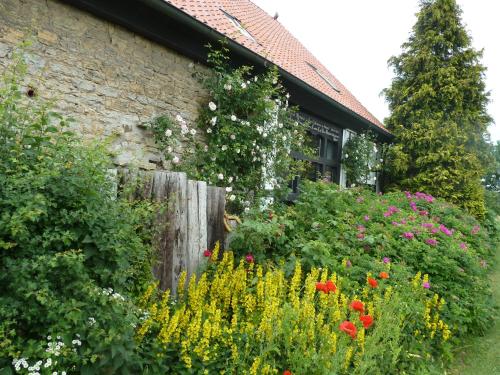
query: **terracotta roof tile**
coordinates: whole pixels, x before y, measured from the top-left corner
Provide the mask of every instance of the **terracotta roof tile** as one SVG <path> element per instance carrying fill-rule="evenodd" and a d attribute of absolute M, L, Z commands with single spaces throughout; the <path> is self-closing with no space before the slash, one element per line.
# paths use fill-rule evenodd
<path fill-rule="evenodd" d="M 329 70 L 307 50 L 301 43 L 276 20 L 255 4 L 248 0 L 163 0 L 231 39 L 272 62 L 281 68 L 364 118 L 375 125 L 385 130 L 384 125 L 364 107 Z M 254 40 L 244 35 L 228 18 L 221 9 L 237 19 Z M 340 92 L 331 87 L 310 65 L 319 70 L 323 76 L 335 86 Z"/>

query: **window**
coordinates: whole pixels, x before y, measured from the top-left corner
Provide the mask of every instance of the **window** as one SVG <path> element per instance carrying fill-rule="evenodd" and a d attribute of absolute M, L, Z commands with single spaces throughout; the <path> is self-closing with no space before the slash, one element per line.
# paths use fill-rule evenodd
<path fill-rule="evenodd" d="M 257 43 L 257 42 L 253 36 L 245 29 L 237 18 L 231 15 L 224 10 L 222 9 L 220 9 L 223 13 L 232 23 L 240 32 L 243 35 L 248 38 Z"/>
<path fill-rule="evenodd" d="M 306 176 L 312 180 L 316 180 L 320 179 L 332 182 L 339 183 L 340 179 L 340 171 L 341 133 L 340 129 L 329 123 L 321 120 L 315 117 L 300 113 L 298 116 L 298 121 L 309 122 L 310 127 L 309 132 L 311 142 L 310 145 L 315 148 L 316 152 L 313 158 L 308 159 L 311 163 L 311 168 Z M 291 184 L 294 193 L 298 193 L 298 177 Z M 292 152 L 293 156 L 298 159 L 302 159 L 306 158 L 298 152 Z"/>
<path fill-rule="evenodd" d="M 340 93 L 340 89 L 324 74 L 317 68 L 313 65 L 307 62 L 305 63 L 310 66 L 323 80 L 324 81 L 333 89 L 337 92 Z"/>

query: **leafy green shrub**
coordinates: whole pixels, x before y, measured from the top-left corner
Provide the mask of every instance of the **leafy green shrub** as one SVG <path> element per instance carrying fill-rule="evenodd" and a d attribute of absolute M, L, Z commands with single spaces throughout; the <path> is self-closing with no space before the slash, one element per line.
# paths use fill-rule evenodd
<path fill-rule="evenodd" d="M 0 368 L 6 374 L 18 368 L 21 373 L 40 371 L 60 371 L 90 373 L 126 373 L 137 367 L 140 362 L 135 363 L 134 325 L 138 323 L 139 311 L 130 302 L 150 279 L 151 250 L 137 233 L 140 218 L 132 206 L 116 198 L 113 184 L 107 172 L 109 157 L 99 146 L 82 146 L 67 129 L 67 121 L 55 113 L 50 112 L 44 103 L 35 98 L 26 98 L 20 85 L 24 65 L 21 60 L 5 72 L 0 83 Z"/>
<path fill-rule="evenodd" d="M 258 261 L 270 259 L 283 264 L 290 273 L 297 258 L 308 268 L 326 266 L 351 280 L 353 288 L 362 283 L 367 272 L 379 272 L 388 261 L 394 265 L 393 278 L 403 281 L 418 271 L 429 275 L 430 289 L 444 297 L 447 303 L 443 313 L 457 333 L 461 334 L 469 331 L 480 332 L 487 329 L 492 312 L 489 300 L 489 289 L 486 279 L 487 264 L 497 244 L 489 241 L 488 234 L 478 221 L 454 206 L 435 199 L 423 193 L 410 194 L 396 193 L 381 195 L 362 190 L 341 191 L 334 185 L 322 183 L 306 183 L 299 199 L 294 206 L 279 209 L 275 212 L 256 212 L 249 216 L 237 230 L 231 243 L 231 248 L 242 256 L 251 252 Z"/>

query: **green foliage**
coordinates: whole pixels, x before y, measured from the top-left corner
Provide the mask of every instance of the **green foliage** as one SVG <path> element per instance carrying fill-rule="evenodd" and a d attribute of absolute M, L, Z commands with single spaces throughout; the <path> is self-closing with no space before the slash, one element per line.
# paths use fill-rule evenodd
<path fill-rule="evenodd" d="M 289 273 L 298 258 L 305 267 L 327 267 L 350 280 L 350 286 L 354 288 L 364 283 L 367 271 L 376 274 L 384 269 L 383 258 L 390 258 L 393 265 L 391 279 L 404 280 L 419 271 L 429 275 L 431 289 L 446 299 L 447 305 L 443 313 L 458 334 L 485 331 L 490 323 L 492 308 L 488 302 L 489 290 L 485 277 L 489 261 L 497 245 L 494 238 L 489 239 L 489 233 L 473 218 L 454 206 L 421 193 L 412 194 L 393 193 L 381 196 L 364 190 L 341 191 L 334 185 L 319 183 L 305 183 L 303 192 L 294 206 L 280 208 L 270 213 L 253 212 L 235 232 L 230 247 L 243 256 L 251 251 L 257 260 L 269 259 L 282 264 Z"/>
<path fill-rule="evenodd" d="M 371 132 L 367 132 L 351 136 L 342 148 L 342 165 L 346 173 L 347 181 L 347 186 L 365 184 L 367 184 L 369 180 L 371 171 L 372 172 L 378 171 L 379 165 L 377 155 L 377 148 L 375 142 L 375 137 Z"/>
<path fill-rule="evenodd" d="M 148 211 L 146 206 L 139 211 L 115 197 L 113 183 L 107 172 L 109 157 L 99 146 L 83 146 L 67 129 L 67 121 L 56 113 L 50 112 L 42 101 L 24 95 L 21 84 L 25 65 L 20 59 L 3 73 L 0 87 L 0 366 L 4 373 L 10 373 L 17 362 L 21 373 L 28 373 L 27 367 L 41 367 L 46 372 L 58 371 L 111 374 L 116 373 L 137 373 L 140 362 L 135 360 L 134 325 L 138 323 L 138 310 L 131 301 L 150 280 L 151 250 L 137 233 L 144 213 Z"/>
<path fill-rule="evenodd" d="M 485 90 L 484 75 L 485 68 L 480 64 L 481 52 L 471 47 L 471 40 L 462 24 L 459 7 L 454 0 L 423 0 L 410 39 L 403 46 L 403 53 L 388 60 L 395 73 L 391 86 L 384 91 L 392 114 L 385 122 L 396 137 L 396 142 L 386 155 L 387 171 L 393 183 L 403 189 L 427 192 L 459 205 L 478 217 L 483 217 L 485 212 L 483 190 L 479 182 L 489 161 L 485 143 L 487 126 L 492 122 L 486 111 L 488 96 Z"/>
<path fill-rule="evenodd" d="M 264 197 L 277 197 L 285 193 L 290 176 L 300 167 L 300 163 L 294 161 L 290 154 L 291 149 L 303 149 L 307 125 L 295 120 L 295 109 L 289 107 L 288 100 L 289 96 L 279 82 L 277 68 L 272 68 L 261 74 L 253 74 L 252 67 L 246 66 L 236 68 L 230 67 L 227 47 L 222 44 L 221 50 L 211 49 L 208 55 L 208 62 L 213 70 L 211 74 L 201 76 L 202 83 L 211 96 L 205 106 L 201 108 L 195 128 L 190 128 L 185 120 L 178 114 L 175 122 L 164 116 L 152 121 L 150 126 L 153 130 L 156 141 L 165 152 L 168 159 L 180 170 L 186 171 L 192 178 L 205 181 L 213 185 L 226 187 L 230 209 L 239 211 Z M 197 130 L 203 133 L 196 138 Z"/>

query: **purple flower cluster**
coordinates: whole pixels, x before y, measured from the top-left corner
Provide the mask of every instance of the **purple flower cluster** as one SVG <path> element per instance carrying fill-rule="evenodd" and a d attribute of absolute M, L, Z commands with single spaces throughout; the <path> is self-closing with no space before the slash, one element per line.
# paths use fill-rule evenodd
<path fill-rule="evenodd" d="M 438 242 L 436 239 L 429 238 L 425 241 L 428 245 L 435 246 L 436 246 Z"/>
<path fill-rule="evenodd" d="M 389 206 L 387 211 L 383 213 L 384 217 L 388 217 L 400 211 L 397 207 L 393 206 Z"/>
<path fill-rule="evenodd" d="M 410 240 L 414 238 L 414 233 L 410 232 L 404 232 L 402 236 L 407 239 L 411 239 Z"/>
<path fill-rule="evenodd" d="M 453 234 L 453 230 L 448 229 L 445 225 L 441 224 L 440 223 L 439 229 L 441 232 L 448 236 L 452 236 Z"/>

